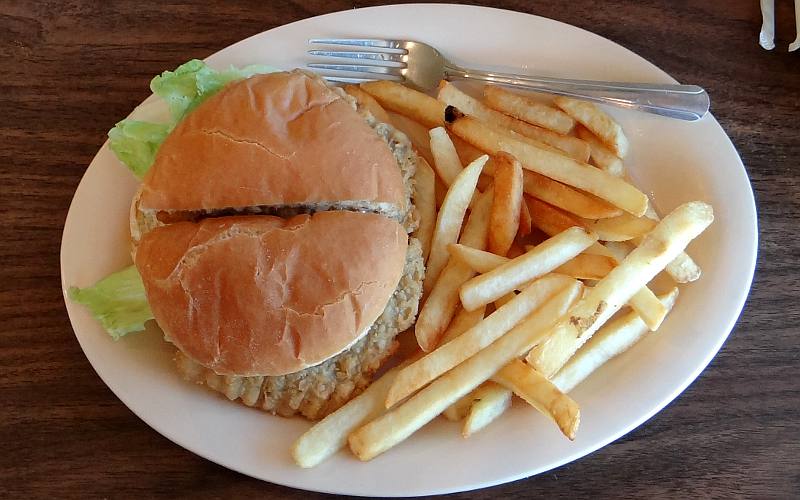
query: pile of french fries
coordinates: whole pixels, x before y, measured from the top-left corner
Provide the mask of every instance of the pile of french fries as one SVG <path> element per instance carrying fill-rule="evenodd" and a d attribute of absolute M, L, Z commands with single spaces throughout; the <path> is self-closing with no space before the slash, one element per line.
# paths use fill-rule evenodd
<path fill-rule="evenodd" d="M 683 249 L 713 221 L 713 208 L 702 202 L 686 202 L 660 221 L 647 196 L 628 181 L 623 161 L 630 145 L 620 125 L 593 104 L 560 97 L 548 102 L 493 86 L 483 88 L 483 100 L 474 98 L 447 81 L 441 83 L 437 98 L 388 81 L 377 81 L 344 88 L 380 120 L 394 125 L 409 137 L 419 156 L 415 203 L 421 219 L 416 237 L 422 242 L 426 264 L 423 301 L 414 330 L 420 351 L 387 373 L 345 406 L 316 424 L 296 442 L 291 453 L 299 466 L 311 468 L 347 445 L 360 460 L 369 460 L 394 446 L 439 415 L 460 423 L 465 438 L 496 420 L 510 407 L 514 394 L 552 420 L 566 437 L 574 440 L 580 421 L 580 406 L 567 394 L 599 367 L 659 327 L 677 300 L 677 287 L 657 296 L 647 285 L 664 270 L 675 284 L 698 280 L 701 270 Z"/>

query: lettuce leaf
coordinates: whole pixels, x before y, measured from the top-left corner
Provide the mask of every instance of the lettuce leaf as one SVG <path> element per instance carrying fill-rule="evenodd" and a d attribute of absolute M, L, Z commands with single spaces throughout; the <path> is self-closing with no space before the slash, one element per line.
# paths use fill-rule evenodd
<path fill-rule="evenodd" d="M 255 74 L 272 72 L 276 69 L 261 65 L 253 65 L 238 69 L 232 66 L 228 69 L 223 71 L 214 70 L 201 61 L 195 59 L 183 64 L 173 71 L 166 71 L 152 79 L 150 86 L 153 93 L 165 100 L 168 104 L 174 120 L 178 121 L 195 108 L 207 98 L 219 91 L 223 86 L 232 81 L 249 77 Z"/>
<path fill-rule="evenodd" d="M 69 287 L 68 296 L 72 301 L 86 306 L 92 314 L 109 334 L 116 340 L 129 333 L 143 331 L 145 322 L 154 318 L 146 297 L 143 283 L 140 275 L 135 266 L 132 265 L 108 276 L 90 287 L 85 288 Z"/>
<path fill-rule="evenodd" d="M 138 178 L 142 178 L 153 162 L 156 152 L 173 127 L 169 124 L 159 124 L 129 119 L 125 119 L 117 123 L 114 128 L 109 131 L 110 147 L 115 154 Z"/>
<path fill-rule="evenodd" d="M 242 68 L 231 67 L 227 70 L 219 71 L 212 69 L 200 60 L 192 60 L 180 66 L 173 71 L 166 71 L 152 79 L 150 86 L 152 91 L 167 102 L 172 118 L 169 123 L 155 123 L 130 119 L 122 120 L 109 131 L 110 147 L 116 155 L 137 177 L 142 178 L 151 165 L 158 149 L 169 133 L 182 118 L 206 99 L 220 90 L 223 86 L 232 81 L 249 77 L 255 74 L 272 72 L 276 69 L 261 65 L 253 65 Z"/>

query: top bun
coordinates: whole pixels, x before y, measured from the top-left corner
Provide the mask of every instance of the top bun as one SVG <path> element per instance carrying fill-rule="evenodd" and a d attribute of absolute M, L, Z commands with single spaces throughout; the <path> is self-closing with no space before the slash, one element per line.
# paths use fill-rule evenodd
<path fill-rule="evenodd" d="M 209 211 L 244 207 L 305 204 L 349 200 L 390 206 L 401 212 L 406 205 L 403 178 L 391 150 L 359 114 L 352 103 L 317 77 L 296 70 L 256 76 L 230 84 L 206 101 L 179 123 L 160 147 L 154 162 L 143 180 L 139 209 L 146 211 Z"/>
<path fill-rule="evenodd" d="M 313 215 L 300 215 L 287 219 L 270 216 L 239 216 L 205 219 L 198 223 L 181 222 L 154 229 L 143 236 L 136 255 L 136 264 L 141 274 L 154 315 L 165 336 L 190 358 L 220 374 L 245 376 L 293 373 L 323 361 L 346 349 L 366 333 L 385 308 L 403 273 L 407 247 L 407 235 L 400 223 L 380 215 L 349 212 L 321 212 Z"/>

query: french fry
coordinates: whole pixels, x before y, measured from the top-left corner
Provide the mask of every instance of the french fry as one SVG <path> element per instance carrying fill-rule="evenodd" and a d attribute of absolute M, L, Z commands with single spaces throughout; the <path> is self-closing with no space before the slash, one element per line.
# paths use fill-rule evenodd
<path fill-rule="evenodd" d="M 517 94 L 498 86 L 486 85 L 484 89 L 484 97 L 488 105 L 494 109 L 518 119 L 553 131 L 560 134 L 569 134 L 575 126 L 575 120 L 562 111 L 542 103 L 528 96 Z"/>
<path fill-rule="evenodd" d="M 669 311 L 648 287 L 644 287 L 635 293 L 628 303 L 642 319 L 651 331 L 656 331 L 660 326 Z M 615 259 L 618 263 L 623 261 L 630 252 L 632 248 L 628 242 L 607 242 L 599 247 L 606 249 L 606 254 Z"/>
<path fill-rule="evenodd" d="M 588 161 L 590 149 L 587 143 L 575 137 L 559 134 L 551 131 L 516 119 L 494 110 L 463 92 L 453 85 L 447 82 L 442 82 L 439 88 L 438 99 L 446 104 L 454 107 L 478 120 L 502 129 L 509 130 L 557 149 L 576 160 L 582 162 Z M 473 143 L 475 147 L 481 148 Z"/>
<path fill-rule="evenodd" d="M 628 141 L 622 129 L 611 117 L 601 110 L 593 103 L 573 99 L 557 95 L 554 99 L 554 103 L 565 112 L 579 122 L 599 138 L 603 142 L 620 158 L 624 158 L 627 153 L 629 145 Z"/>
<path fill-rule="evenodd" d="M 334 454 L 346 445 L 348 435 L 360 426 L 385 412 L 384 402 L 386 394 L 400 368 L 394 368 L 370 385 L 358 396 L 317 423 L 302 435 L 294 444 L 291 450 L 292 457 L 300 467 L 307 468 L 317 465 Z"/>
<path fill-rule="evenodd" d="M 500 151 L 504 151 L 514 156 L 528 169 L 590 193 L 638 217 L 646 212 L 649 200 L 646 195 L 630 184 L 599 169 L 564 156 L 531 145 L 507 134 L 501 134 L 485 126 L 478 119 L 463 115 L 458 109 L 448 106 L 445 113 L 448 128 L 451 132 L 490 154 L 495 155 Z"/>
<path fill-rule="evenodd" d="M 622 160 L 591 132 L 581 125 L 576 128 L 577 135 L 589 144 L 591 149 L 590 156 L 591 162 L 599 168 L 617 177 L 623 177 L 625 173 Z"/>
<path fill-rule="evenodd" d="M 551 380 L 561 391 L 566 393 L 571 391 L 597 369 L 613 358 L 627 350 L 647 334 L 650 330 L 635 311 L 630 311 L 624 315 L 611 320 L 601 328 L 575 353 L 558 373 Z M 678 288 L 674 288 L 659 298 L 669 312 L 673 307 L 678 295 Z"/>
<path fill-rule="evenodd" d="M 385 109 L 404 115 L 420 123 L 428 128 L 432 128 L 442 125 L 445 105 L 440 101 L 424 93 L 414 90 L 399 83 L 385 80 L 380 80 L 360 84 L 361 89 L 373 96 Z"/>
<path fill-rule="evenodd" d="M 423 284 L 424 293 L 429 293 L 448 260 L 447 245 L 457 241 L 465 214 L 474 194 L 478 178 L 488 157 L 484 156 L 476 160 L 459 173 L 448 190 L 438 215 L 431 243 L 431 250 L 426 269 L 426 274 Z"/>
<path fill-rule="evenodd" d="M 435 187 L 434 185 L 436 203 L 437 209 L 437 214 L 441 207 L 444 202 L 444 199 L 447 193 L 447 187 L 443 181 L 436 175 L 435 182 Z"/>
<path fill-rule="evenodd" d="M 495 157 L 494 188 L 494 197 L 490 217 L 490 222 L 488 238 L 488 247 L 490 252 L 500 255 L 506 255 L 519 229 L 519 220 L 523 194 L 522 185 L 523 178 L 522 168 L 519 162 L 510 155 L 502 152 Z"/>
<path fill-rule="evenodd" d="M 525 196 L 525 201 L 531 216 L 532 224 L 549 236 L 553 236 L 562 232 L 572 227 L 583 227 L 580 220 L 534 197 Z"/>
<path fill-rule="evenodd" d="M 433 170 L 424 158 L 419 157 L 416 171 L 414 175 L 415 182 L 414 203 L 419 215 L 419 225 L 415 233 L 416 238 L 419 240 L 422 248 L 423 261 L 426 261 L 430 252 L 431 242 L 435 226 L 436 216 L 435 175 Z"/>
<path fill-rule="evenodd" d="M 512 291 L 506 294 L 499 298 L 495 301 L 494 302 L 495 307 L 498 309 L 512 300 L 516 297 L 516 293 Z"/>
<path fill-rule="evenodd" d="M 596 233 L 601 241 L 628 241 L 643 236 L 650 231 L 656 226 L 657 222 L 646 217 L 634 217 L 628 214 L 624 214 L 616 217 L 596 220 L 581 219 L 581 225 Z"/>
<path fill-rule="evenodd" d="M 675 259 L 666 266 L 665 270 L 676 283 L 686 283 L 694 281 L 700 278 L 702 274 L 701 269 L 687 253 L 681 252 Z M 660 220 L 658 215 L 652 207 L 645 216 L 656 221 Z M 635 238 L 632 243 L 639 245 L 641 238 Z"/>
<path fill-rule="evenodd" d="M 548 177 L 526 169 L 523 173 L 523 189 L 527 194 L 580 217 L 590 219 L 600 219 L 622 215 L 622 210 L 604 201 L 589 195 Z"/>
<path fill-rule="evenodd" d="M 616 265 L 617 260 L 611 256 L 584 253 L 577 255 L 557 268 L 552 272 L 580 279 L 601 279 Z M 511 259 L 502 257 L 491 253 L 475 249 L 458 244 L 448 246 L 448 250 L 452 256 L 469 266 L 478 273 L 486 273 L 506 263 Z M 529 245 L 528 250 L 535 248 Z"/>
<path fill-rule="evenodd" d="M 583 253 L 576 256 L 554 270 L 554 272 L 572 277 L 577 279 L 598 280 L 606 276 L 616 265 L 615 259 L 606 256 Z"/>
<path fill-rule="evenodd" d="M 484 152 L 472 146 L 472 145 L 458 137 L 450 137 L 457 152 L 462 164 L 468 164 L 484 154 Z M 491 166 L 491 158 L 490 161 L 484 169 L 485 172 L 493 169 Z"/>
<path fill-rule="evenodd" d="M 369 460 L 382 453 L 409 437 L 414 432 L 433 419 L 453 403 L 480 385 L 505 365 L 545 339 L 558 319 L 566 312 L 581 293 L 580 282 L 574 281 L 513 329 L 483 350 L 448 372 L 400 405 L 358 429 L 349 436 L 348 441 L 351 451 L 361 460 Z"/>
<path fill-rule="evenodd" d="M 458 175 L 464 169 L 454 145 L 446 131 L 443 127 L 437 127 L 429 130 L 430 142 L 430 147 L 435 164 L 434 165 L 436 172 L 446 185 L 450 186 Z"/>
<path fill-rule="evenodd" d="M 423 157 L 431 166 L 435 163 L 430 149 L 430 141 L 428 132 L 428 128 L 417 122 L 403 115 L 392 112 L 388 112 L 393 125 L 396 129 L 402 132 L 407 136 L 418 155 Z"/>
<path fill-rule="evenodd" d="M 517 234 L 518 238 L 523 238 L 529 235 L 532 231 L 533 226 L 532 225 L 531 215 L 528 209 L 527 203 L 522 198 L 520 205 L 520 221 Z"/>
<path fill-rule="evenodd" d="M 511 406 L 513 392 L 494 382 L 485 382 L 474 391 L 475 393 L 472 399 L 472 403 L 466 416 L 462 428 L 462 436 L 466 438 L 477 432 L 495 420 Z"/>
<path fill-rule="evenodd" d="M 537 280 L 518 295 L 474 326 L 449 342 L 441 345 L 417 361 L 404 368 L 395 380 L 386 397 L 386 408 L 391 407 L 417 390 L 483 349 L 512 328 L 560 291 L 570 284 L 571 279 L 560 275 L 550 275 Z"/>
<path fill-rule="evenodd" d="M 436 284 L 429 294 L 420 311 L 415 326 L 415 335 L 418 343 L 423 351 L 427 352 L 435 348 L 444 332 L 454 315 L 459 303 L 459 290 L 462 284 L 474 276 L 475 272 L 467 266 L 451 258 L 448 264 L 442 272 Z M 481 249 L 486 247 L 490 208 L 493 194 L 491 190 L 480 196 L 473 209 L 464 228 L 460 240 L 462 244 L 476 248 Z"/>
<path fill-rule="evenodd" d="M 514 241 L 506 255 L 510 259 L 516 258 L 524 254 L 526 251 L 523 246 L 516 241 Z"/>
<path fill-rule="evenodd" d="M 598 237 L 581 228 L 571 228 L 547 240 L 521 256 L 509 261 L 487 273 L 474 277 L 462 285 L 460 292 L 462 306 L 468 311 L 494 301 L 525 283 L 550 272 L 575 256 L 594 243 Z"/>
<path fill-rule="evenodd" d="M 547 379 L 530 366 L 519 360 L 514 360 L 506 365 L 493 376 L 492 380 L 501 384 L 522 398 L 541 413 L 551 419 L 568 439 L 574 440 L 580 421 L 580 409 L 578 404 Z"/>
<path fill-rule="evenodd" d="M 566 318 L 562 319 L 554 329 L 551 337 L 542 345 L 538 346 L 529 353 L 527 362 L 547 377 L 552 377 L 567 361 L 583 343 L 641 288 L 647 283 L 684 249 L 689 242 L 705 230 L 713 220 L 713 209 L 703 202 L 690 202 L 676 208 L 672 213 L 663 219 L 623 261 L 593 287 L 588 294 L 573 307 Z"/>
<path fill-rule="evenodd" d="M 441 339 L 441 345 L 449 342 L 474 326 L 484 319 L 485 311 L 485 307 L 483 308 L 479 308 L 472 311 L 467 311 L 462 308 L 460 308 L 451 321 Z"/>
<path fill-rule="evenodd" d="M 683 252 L 666 266 L 665 270 L 673 279 L 676 283 L 688 283 L 699 279 L 702 273 L 701 269 L 689 255 Z"/>
<path fill-rule="evenodd" d="M 358 105 L 366 109 L 379 121 L 391 125 L 393 124 L 390 117 L 386 111 L 377 101 L 374 97 L 359 87 L 358 85 L 350 84 L 343 87 L 344 91 L 355 99 Z"/>
<path fill-rule="evenodd" d="M 473 311 L 466 311 L 460 308 L 456 314 L 442 337 L 441 344 L 445 344 L 476 325 L 484 319 L 485 308 L 479 308 Z M 463 400 L 469 398 L 471 394 L 466 396 L 446 409 L 443 414 L 446 418 L 452 421 L 460 420 L 465 417 L 464 411 L 470 407 L 471 399 L 465 407 Z"/>
<path fill-rule="evenodd" d="M 471 268 L 478 273 L 486 273 L 508 262 L 511 259 L 496 254 L 469 247 L 461 244 L 453 244 L 448 246 L 448 250 L 452 257 L 456 258 Z"/>
<path fill-rule="evenodd" d="M 441 414 L 447 419 L 454 422 L 459 421 L 465 418 L 469 412 L 470 408 L 477 393 L 480 389 L 480 386 L 449 406 Z"/>

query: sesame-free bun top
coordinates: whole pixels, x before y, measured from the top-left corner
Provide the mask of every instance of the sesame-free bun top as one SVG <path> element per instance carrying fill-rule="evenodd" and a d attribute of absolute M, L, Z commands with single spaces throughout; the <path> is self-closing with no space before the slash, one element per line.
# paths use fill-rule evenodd
<path fill-rule="evenodd" d="M 302 204 L 349 200 L 398 207 L 405 207 L 403 179 L 392 152 L 343 94 L 329 87 L 319 78 L 298 70 L 255 76 L 229 84 L 184 118 L 165 140 L 143 181 L 139 209 L 167 211 L 207 211 L 246 207 Z"/>
<path fill-rule="evenodd" d="M 197 223 L 182 222 L 156 228 L 143 236 L 136 255 L 136 260 L 154 316 L 166 337 L 190 358 L 220 374 L 247 376 L 293 373 L 326 360 L 349 347 L 364 334 L 383 311 L 403 273 L 407 247 L 407 235 L 400 223 L 380 215 L 341 211 L 301 215 L 286 219 L 270 216 L 240 216 L 205 219 Z"/>

